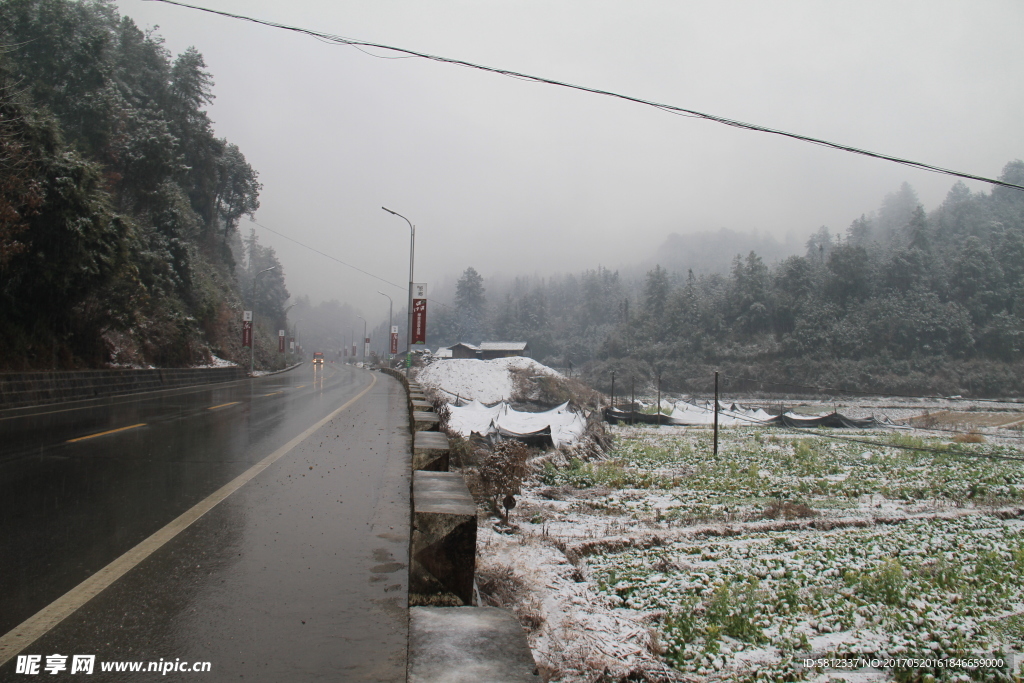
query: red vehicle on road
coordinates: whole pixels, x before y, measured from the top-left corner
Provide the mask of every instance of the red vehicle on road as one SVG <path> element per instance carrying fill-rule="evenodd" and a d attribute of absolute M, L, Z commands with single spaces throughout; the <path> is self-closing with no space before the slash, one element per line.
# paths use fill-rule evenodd
<path fill-rule="evenodd" d="M 324 356 L 323 352 L 314 352 L 313 357 L 313 362 L 314 366 L 320 365 L 324 365 Z"/>

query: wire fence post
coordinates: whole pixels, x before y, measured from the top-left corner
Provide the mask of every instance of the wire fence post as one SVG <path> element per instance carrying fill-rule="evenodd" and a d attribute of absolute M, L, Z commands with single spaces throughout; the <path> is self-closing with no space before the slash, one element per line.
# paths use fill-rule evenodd
<path fill-rule="evenodd" d="M 714 430 L 713 451 L 713 455 L 717 456 L 718 452 L 719 418 L 719 372 L 715 370 L 714 377 Z"/>
<path fill-rule="evenodd" d="M 657 420 L 656 427 L 660 427 L 662 413 L 661 412 L 661 370 L 658 373 L 658 393 L 657 416 Z"/>
<path fill-rule="evenodd" d="M 635 378 L 631 377 L 631 393 L 630 416 L 630 421 L 631 425 L 635 425 L 635 412 L 636 408 L 635 389 L 635 384 L 634 379 Z"/>

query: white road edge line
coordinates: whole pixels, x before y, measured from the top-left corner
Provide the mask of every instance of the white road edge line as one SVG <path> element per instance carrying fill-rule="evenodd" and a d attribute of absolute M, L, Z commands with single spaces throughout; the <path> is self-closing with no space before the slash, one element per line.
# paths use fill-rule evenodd
<path fill-rule="evenodd" d="M 352 399 L 234 479 L 217 490 L 153 534 L 0 638 L 0 666 L 4 665 L 36 640 L 45 634 L 213 508 L 338 415 L 364 396 L 376 384 L 377 378 L 373 373 L 370 384 Z"/>

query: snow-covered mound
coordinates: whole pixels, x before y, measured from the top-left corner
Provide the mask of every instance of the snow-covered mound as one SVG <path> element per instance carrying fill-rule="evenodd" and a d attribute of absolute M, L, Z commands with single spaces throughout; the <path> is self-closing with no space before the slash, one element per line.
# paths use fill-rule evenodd
<path fill-rule="evenodd" d="M 485 361 L 473 359 L 452 359 L 436 361 L 419 372 L 416 380 L 422 385 L 441 390 L 450 401 L 457 397 L 466 400 L 476 400 L 482 403 L 492 403 L 511 399 L 514 391 L 511 369 L 528 369 L 532 374 L 562 376 L 556 371 L 532 359 L 523 357 L 510 357 Z"/>

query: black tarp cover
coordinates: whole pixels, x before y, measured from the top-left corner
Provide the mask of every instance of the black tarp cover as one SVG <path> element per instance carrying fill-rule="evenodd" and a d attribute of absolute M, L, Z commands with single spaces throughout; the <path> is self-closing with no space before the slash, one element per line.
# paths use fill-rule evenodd
<path fill-rule="evenodd" d="M 792 413 L 788 413 L 761 420 L 750 420 L 750 426 L 762 425 L 795 428 L 815 428 L 819 427 L 865 429 L 882 427 L 886 424 L 873 417 L 861 419 L 850 418 L 836 412 L 819 416 L 799 416 Z M 679 425 L 684 426 L 697 426 L 662 414 L 658 415 L 633 411 L 625 411 L 607 407 L 604 412 L 606 421 L 612 424 L 626 423 Z"/>

